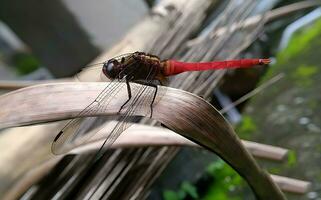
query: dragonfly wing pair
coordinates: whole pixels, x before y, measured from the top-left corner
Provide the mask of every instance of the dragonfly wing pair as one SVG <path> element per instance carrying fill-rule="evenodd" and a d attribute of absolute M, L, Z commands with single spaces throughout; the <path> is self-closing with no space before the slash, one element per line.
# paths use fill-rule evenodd
<path fill-rule="evenodd" d="M 130 84 L 126 77 L 116 80 L 110 81 L 107 85 L 92 102 L 64 126 L 55 138 L 52 144 L 51 150 L 53 154 L 57 155 L 66 153 L 74 148 L 79 146 L 87 142 L 92 142 L 103 137 L 106 138 L 105 139 L 100 149 L 107 148 L 112 145 L 122 132 L 128 128 L 130 123 L 126 123 L 131 120 L 136 111 L 140 109 L 140 113 L 147 116 L 151 115 L 152 110 L 150 108 L 155 98 L 155 95 L 157 91 L 157 86 L 155 87 L 153 74 L 148 72 L 148 76 L 143 80 L 136 82 L 140 84 Z M 130 101 L 125 101 L 127 105 L 123 105 L 121 111 L 121 115 L 117 116 L 118 123 L 107 134 L 106 121 L 110 119 L 110 118 L 102 116 L 94 116 L 98 113 L 103 113 L 108 110 L 108 105 L 113 99 L 118 97 L 117 94 L 122 90 L 126 90 L 127 84 L 132 95 L 131 96 Z M 95 139 L 92 138 L 95 134 Z"/>

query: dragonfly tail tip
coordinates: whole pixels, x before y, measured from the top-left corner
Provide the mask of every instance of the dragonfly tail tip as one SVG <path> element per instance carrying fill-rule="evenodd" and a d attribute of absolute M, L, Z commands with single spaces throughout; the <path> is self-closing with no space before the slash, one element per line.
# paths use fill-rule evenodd
<path fill-rule="evenodd" d="M 265 65 L 270 63 L 271 62 L 270 59 L 259 59 L 259 64 L 261 65 Z"/>

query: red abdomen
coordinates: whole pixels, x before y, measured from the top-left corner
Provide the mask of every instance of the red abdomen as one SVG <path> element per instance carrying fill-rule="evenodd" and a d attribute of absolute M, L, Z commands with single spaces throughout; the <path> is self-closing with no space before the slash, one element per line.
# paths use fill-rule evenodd
<path fill-rule="evenodd" d="M 239 60 L 233 60 L 221 61 L 207 62 L 193 63 L 181 62 L 173 60 L 168 60 L 164 66 L 163 72 L 165 76 L 169 76 L 177 74 L 188 71 L 198 71 L 213 70 L 220 69 L 241 68 L 246 68 L 251 67 L 257 65 L 261 65 L 270 63 L 270 59 L 243 59 Z"/>

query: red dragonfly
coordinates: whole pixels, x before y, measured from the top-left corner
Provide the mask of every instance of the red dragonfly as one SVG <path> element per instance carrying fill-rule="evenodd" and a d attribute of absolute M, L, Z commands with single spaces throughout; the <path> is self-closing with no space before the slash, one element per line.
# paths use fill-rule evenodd
<path fill-rule="evenodd" d="M 70 120 L 56 136 L 52 144 L 52 153 L 57 154 L 64 153 L 74 147 L 74 144 L 79 145 L 83 142 L 75 142 L 76 137 L 87 132 L 88 129 L 96 126 L 105 120 L 100 117 L 82 117 L 94 114 L 98 109 L 107 109 L 109 100 L 117 94 L 125 83 L 127 87 L 128 95 L 128 99 L 121 107 L 119 111 L 123 111 L 126 106 L 126 109 L 116 125 L 105 140 L 99 151 L 104 147 L 109 147 L 126 128 L 128 123 L 126 123 L 140 102 L 146 101 L 146 97 L 141 97 L 149 86 L 155 89 L 150 101 L 150 116 L 152 116 L 153 106 L 158 89 L 157 82 L 162 85 L 166 82 L 167 77 L 188 71 L 198 71 L 224 69 L 237 68 L 246 68 L 258 65 L 268 64 L 271 60 L 267 59 L 248 59 L 206 62 L 201 62 L 193 63 L 181 62 L 173 60 L 160 60 L 160 58 L 154 55 L 141 52 L 136 52 L 119 56 L 102 63 L 102 73 L 108 78 L 116 84 L 108 84 L 104 90 L 98 95 L 96 99 L 77 115 L 75 119 Z M 132 94 L 132 88 L 130 82 L 137 83 L 141 86 L 136 90 L 134 97 Z M 92 131 L 96 133 L 98 131 Z"/>

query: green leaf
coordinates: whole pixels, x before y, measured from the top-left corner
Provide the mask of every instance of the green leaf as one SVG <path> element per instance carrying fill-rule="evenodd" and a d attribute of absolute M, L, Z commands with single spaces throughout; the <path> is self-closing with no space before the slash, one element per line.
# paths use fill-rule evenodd
<path fill-rule="evenodd" d="M 193 198 L 196 199 L 200 198 L 199 197 L 198 192 L 197 194 L 197 190 L 195 186 L 186 181 L 183 182 L 181 187 L 183 191 L 184 191 Z"/>
<path fill-rule="evenodd" d="M 180 200 L 180 199 L 177 193 L 171 190 L 167 190 L 163 191 L 163 199 L 166 200 Z"/>

